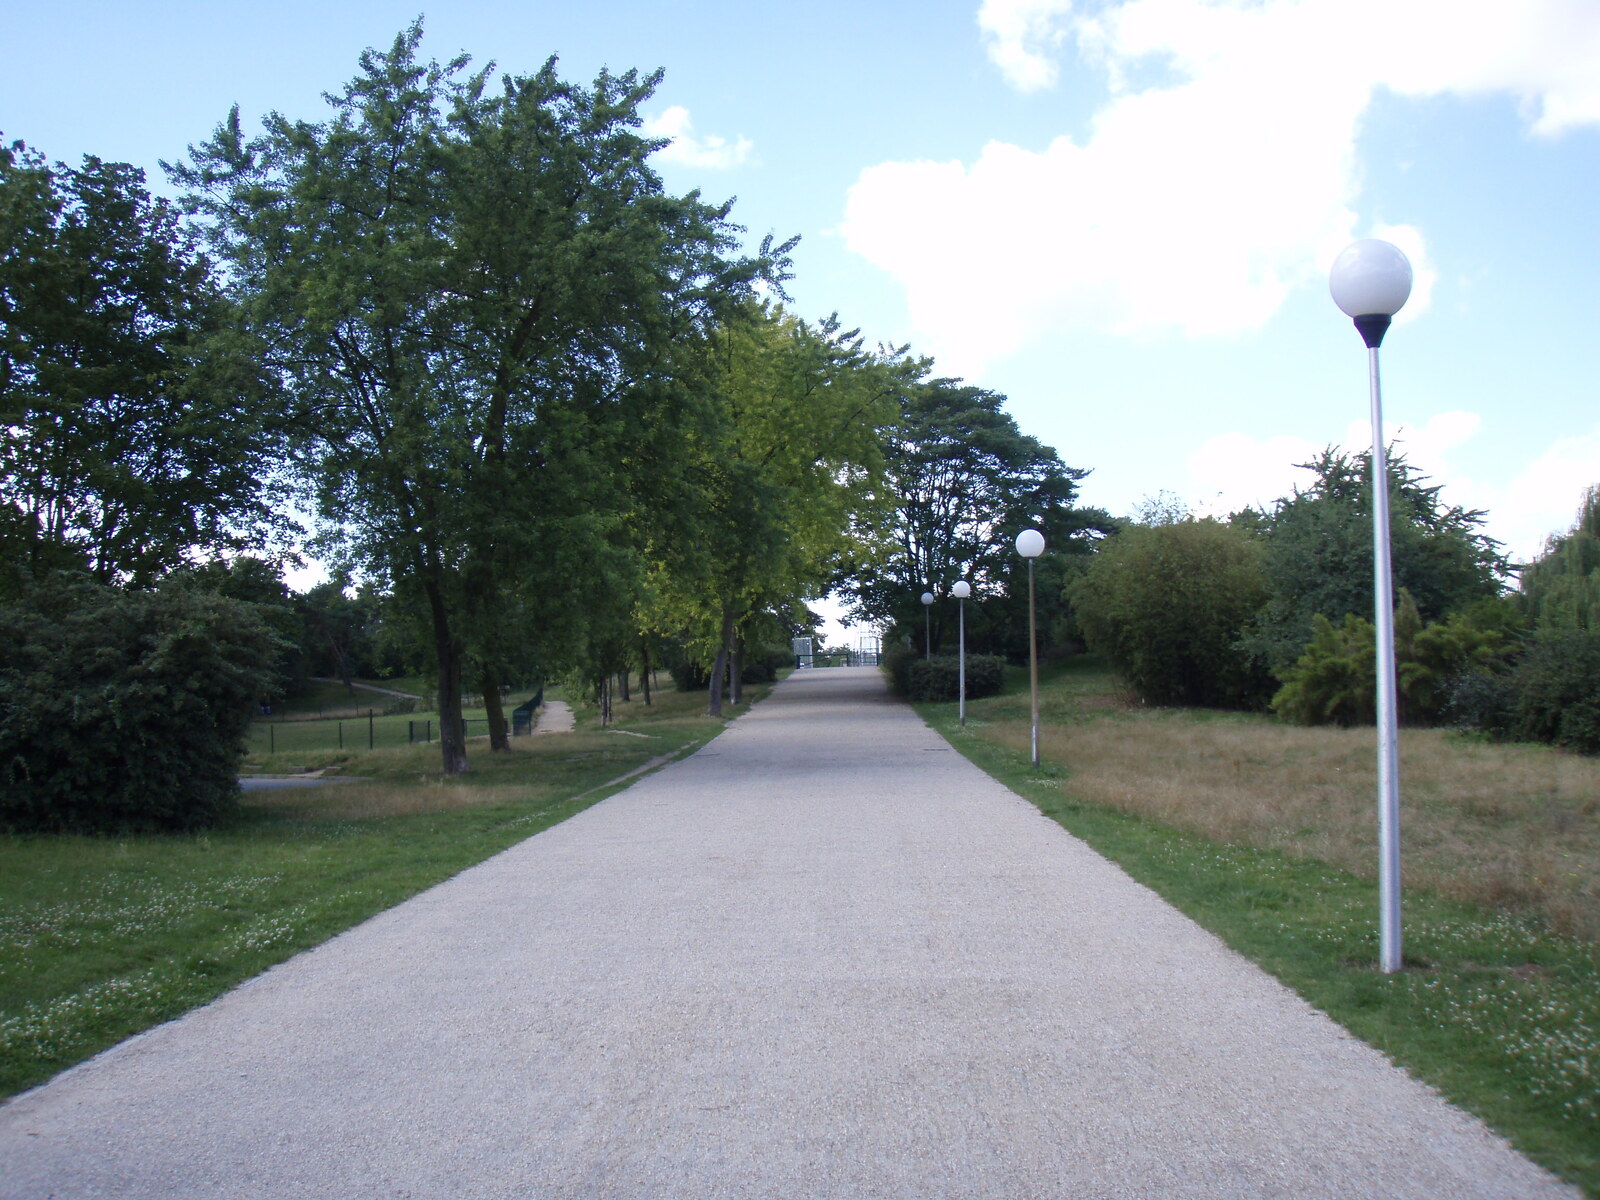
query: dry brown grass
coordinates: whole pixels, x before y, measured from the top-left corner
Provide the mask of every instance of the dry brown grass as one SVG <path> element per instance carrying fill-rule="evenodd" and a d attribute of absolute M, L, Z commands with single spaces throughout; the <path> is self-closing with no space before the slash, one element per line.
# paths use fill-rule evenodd
<path fill-rule="evenodd" d="M 1076 798 L 1134 813 L 1219 840 L 1249 844 L 1325 861 L 1366 877 L 1377 873 L 1376 752 L 1372 729 L 1298 728 L 1261 718 L 1183 711 L 1114 711 L 1093 695 L 1062 696 L 1041 724 L 1041 755 L 1069 771 L 1067 787 Z M 1472 902 L 1540 914 L 1559 931 L 1600 942 L 1600 761 L 1537 746 L 1500 746 L 1471 742 L 1439 730 L 1406 730 L 1400 735 L 1403 881 Z M 985 733 L 1025 753 L 1028 741 L 1026 720 L 994 720 Z"/>

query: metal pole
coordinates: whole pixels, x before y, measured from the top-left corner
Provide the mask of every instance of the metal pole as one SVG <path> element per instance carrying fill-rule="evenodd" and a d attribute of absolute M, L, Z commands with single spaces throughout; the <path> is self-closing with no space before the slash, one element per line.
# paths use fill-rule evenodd
<path fill-rule="evenodd" d="M 1368 347 L 1371 403 L 1374 530 L 1375 601 L 1377 648 L 1379 860 L 1380 914 L 1380 971 L 1392 974 L 1401 968 L 1399 785 L 1393 590 L 1391 564 L 1389 495 L 1386 455 L 1383 433 L 1378 347 Z"/>
<path fill-rule="evenodd" d="M 959 664 L 958 668 L 959 686 L 959 722 L 961 726 L 965 727 L 965 661 L 964 638 L 964 599 L 958 599 L 959 635 Z"/>
<path fill-rule="evenodd" d="M 925 660 L 931 661 L 931 617 L 930 606 L 924 604 L 925 618 Z"/>
<path fill-rule="evenodd" d="M 1029 595 L 1030 669 L 1031 713 L 1031 750 L 1032 764 L 1036 769 L 1040 764 L 1038 744 L 1039 711 L 1038 696 L 1037 647 L 1035 613 L 1034 558 L 1028 558 Z"/>

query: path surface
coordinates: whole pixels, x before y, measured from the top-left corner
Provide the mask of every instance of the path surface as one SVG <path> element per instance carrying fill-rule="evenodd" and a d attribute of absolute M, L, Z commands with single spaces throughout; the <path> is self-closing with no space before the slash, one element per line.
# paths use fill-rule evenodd
<path fill-rule="evenodd" d="M 569 705 L 562 700 L 544 700 L 537 711 L 534 728 L 534 734 L 545 734 L 571 732 L 575 727 L 575 716 Z"/>
<path fill-rule="evenodd" d="M 856 1200 L 1320 1197 L 1449 1200 L 1573 1195 L 961 759 L 864 669 L 802 672 L 700 752 L 551 830 L 0 1109 L 0 1197 L 13 1198 L 554 1198 Z"/>

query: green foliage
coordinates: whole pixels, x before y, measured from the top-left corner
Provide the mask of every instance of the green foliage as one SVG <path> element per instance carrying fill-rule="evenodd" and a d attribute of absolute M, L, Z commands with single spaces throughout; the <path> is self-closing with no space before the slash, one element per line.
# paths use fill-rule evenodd
<path fill-rule="evenodd" d="M 1260 684 L 1235 647 L 1241 631 L 1267 597 L 1259 540 L 1248 533 L 1207 518 L 1154 526 L 1130 526 L 1103 543 L 1086 571 L 1068 587 L 1068 594 L 1089 647 L 1112 662 L 1132 688 L 1148 703 L 1235 706 L 1250 704 Z"/>
<path fill-rule="evenodd" d="M 1313 634 L 1313 617 L 1320 613 L 1336 624 L 1347 614 L 1371 614 L 1374 589 L 1370 453 L 1352 454 L 1330 448 L 1304 466 L 1317 474 L 1311 487 L 1277 503 L 1269 514 L 1248 514 L 1248 523 L 1263 533 L 1263 565 L 1269 596 L 1240 645 L 1260 665 L 1280 675 L 1297 661 Z M 1409 590 L 1424 621 L 1436 621 L 1454 609 L 1496 596 L 1508 565 L 1495 542 L 1479 531 L 1485 514 L 1443 504 L 1438 486 L 1431 486 L 1400 456 L 1389 457 L 1392 577 L 1396 591 Z"/>
<path fill-rule="evenodd" d="M 880 430 L 893 417 L 898 355 L 866 351 L 859 331 L 843 330 L 833 317 L 812 326 L 772 305 L 751 303 L 730 314 L 701 340 L 683 346 L 677 356 L 681 383 L 669 400 L 687 406 L 690 417 L 681 440 L 662 455 L 666 502 L 642 507 L 636 523 L 651 534 L 648 558 L 656 564 L 641 615 L 648 627 L 683 636 L 692 655 L 710 665 L 710 677 L 721 680 L 739 641 L 772 639 L 789 633 L 805 598 L 822 594 L 841 563 L 854 557 L 853 514 L 869 499 L 880 472 Z M 712 689 L 711 710 L 716 713 L 721 689 Z"/>
<path fill-rule="evenodd" d="M 914 658 L 905 666 L 906 698 L 915 703 L 959 701 L 961 661 L 958 656 L 936 656 L 931 659 Z M 1005 661 L 998 656 L 968 654 L 965 661 L 966 695 L 969 701 L 999 695 L 1004 683 Z"/>
<path fill-rule="evenodd" d="M 102 581 L 147 586 L 200 550 L 239 549 L 280 521 L 271 515 L 277 420 L 251 341 L 237 330 L 236 311 L 169 203 L 149 196 L 141 170 L 88 157 L 81 168 L 49 165 L 18 142 L 0 149 L 0 459 L 0 544 L 9 578 L 0 582 L 15 595 L 25 574 L 42 575 L 56 568 L 86 568 Z"/>
<path fill-rule="evenodd" d="M 1434 724 L 1469 701 L 1460 680 L 1476 680 L 1500 667 L 1515 648 L 1505 605 L 1488 601 L 1424 625 L 1417 604 L 1408 592 L 1402 590 L 1394 627 L 1399 721 L 1406 724 Z M 1283 675 L 1284 685 L 1272 699 L 1272 709 L 1286 720 L 1305 725 L 1334 724 L 1342 726 L 1372 724 L 1376 718 L 1376 630 L 1373 622 L 1349 614 L 1337 628 L 1321 613 L 1313 618 L 1314 635 L 1297 662 Z M 1479 688 L 1478 705 L 1486 700 L 1480 683 L 1465 685 Z"/>
<path fill-rule="evenodd" d="M 884 500 L 878 507 L 861 509 L 868 554 L 847 583 L 859 618 L 922 638 L 925 617 L 919 596 L 928 589 L 943 597 L 956 579 L 967 579 L 984 601 L 967 607 L 968 644 L 1025 658 L 1027 651 L 1027 567 L 1014 551 L 1013 539 L 1023 528 L 1036 527 L 1046 536 L 1047 552 L 1036 564 L 1040 631 L 1045 639 L 1062 612 L 1060 597 L 1068 560 L 1088 553 L 1096 537 L 1112 529 L 1111 519 L 1101 511 L 1074 507 L 1078 484 L 1087 471 L 1066 467 L 1055 450 L 1022 433 L 1004 407 L 1005 396 L 945 378 L 926 379 L 928 362 L 911 362 L 900 384 L 901 412 L 886 432 Z M 933 613 L 935 644 L 947 647 L 955 631 L 952 606 L 941 603 Z"/>
<path fill-rule="evenodd" d="M 0 607 L 0 826 L 14 830 L 103 832 L 191 829 L 213 824 L 234 806 L 243 740 L 256 703 L 271 688 L 278 643 L 254 606 L 192 589 L 175 588 L 152 592 L 122 592 L 83 581 L 56 581 L 37 587 L 21 603 Z"/>
<path fill-rule="evenodd" d="M 908 697 L 910 692 L 909 673 L 914 662 L 922 660 L 923 654 L 901 641 L 891 641 L 886 645 L 883 655 L 882 668 L 888 675 L 892 690 L 901 697 Z"/>
<path fill-rule="evenodd" d="M 747 684 L 775 683 L 779 671 L 794 664 L 794 656 L 789 646 L 775 643 L 753 643 L 746 648 L 743 661 L 742 682 Z"/>
<path fill-rule="evenodd" d="M 1512 700 L 1506 731 L 1512 738 L 1545 742 L 1590 754 L 1600 754 L 1600 630 L 1552 628 L 1537 634 L 1508 678 Z"/>
<path fill-rule="evenodd" d="M 1550 538 L 1541 557 L 1521 569 L 1519 599 L 1529 622 L 1537 628 L 1600 629 L 1600 484 L 1586 490 L 1576 525 L 1565 535 Z"/>
<path fill-rule="evenodd" d="M 1373 622 L 1348 614 L 1337 628 L 1320 612 L 1313 617 L 1313 638 L 1270 703 L 1273 710 L 1286 720 L 1305 725 L 1334 724 L 1343 726 L 1375 723 L 1376 696 L 1375 633 Z"/>
<path fill-rule="evenodd" d="M 454 736 L 465 670 L 488 695 L 505 675 L 613 667 L 618 630 L 636 603 L 646 507 L 636 501 L 659 439 L 677 437 L 683 410 L 666 404 L 675 345 L 703 334 L 762 278 L 782 289 L 787 246 L 741 256 L 729 206 L 669 195 L 647 160 L 660 144 L 641 135 L 639 109 L 651 98 L 660 76 L 602 71 L 589 88 L 561 81 L 551 60 L 533 76 L 505 78 L 499 91 L 462 56 L 444 64 L 420 60 L 421 22 L 400 33 L 387 53 L 364 52 L 357 78 L 329 98 L 331 119 L 319 125 L 268 115 L 262 137 L 245 138 L 236 108 L 189 162 L 169 169 L 232 267 L 250 325 L 273 350 L 270 362 L 303 416 L 301 459 L 314 486 L 325 535 L 426 621 L 448 733 L 440 747 L 447 773 L 466 770 L 466 745 Z"/>

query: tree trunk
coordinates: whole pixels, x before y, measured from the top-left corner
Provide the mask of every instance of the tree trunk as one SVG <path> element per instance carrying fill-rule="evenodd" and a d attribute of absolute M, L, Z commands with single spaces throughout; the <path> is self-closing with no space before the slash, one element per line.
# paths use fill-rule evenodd
<path fill-rule="evenodd" d="M 337 638 L 330 634 L 328 638 L 329 648 L 335 660 L 337 674 L 348 695 L 354 696 L 355 691 L 347 657 Z"/>
<path fill-rule="evenodd" d="M 651 668 L 648 643 L 643 643 L 641 647 L 641 684 L 644 706 L 651 707 Z"/>
<path fill-rule="evenodd" d="M 724 608 L 721 626 L 721 634 L 709 684 L 710 701 L 707 715 L 722 717 L 724 689 L 730 657 L 729 649 L 733 639 L 735 616 L 732 606 Z"/>
<path fill-rule="evenodd" d="M 597 692 L 597 698 L 602 728 L 608 727 L 611 722 L 612 714 L 612 706 L 611 675 L 605 675 L 599 682 Z"/>
<path fill-rule="evenodd" d="M 510 740 L 500 692 L 500 683 L 497 672 L 490 663 L 481 663 L 479 675 L 488 725 L 491 752 L 510 752 Z"/>
<path fill-rule="evenodd" d="M 736 707 L 743 702 L 743 675 L 746 645 L 743 636 L 740 634 L 735 636 L 730 669 L 730 685 L 731 701 Z"/>
<path fill-rule="evenodd" d="M 435 645 L 439 684 L 438 700 L 442 767 L 444 775 L 457 775 L 469 771 L 464 734 L 461 685 L 463 649 L 460 641 L 451 630 L 449 616 L 442 592 L 436 580 L 430 580 L 424 585 L 429 604 Z"/>
<path fill-rule="evenodd" d="M 618 674 L 618 698 L 625 703 L 631 700 L 630 689 L 630 668 L 625 664 Z"/>

